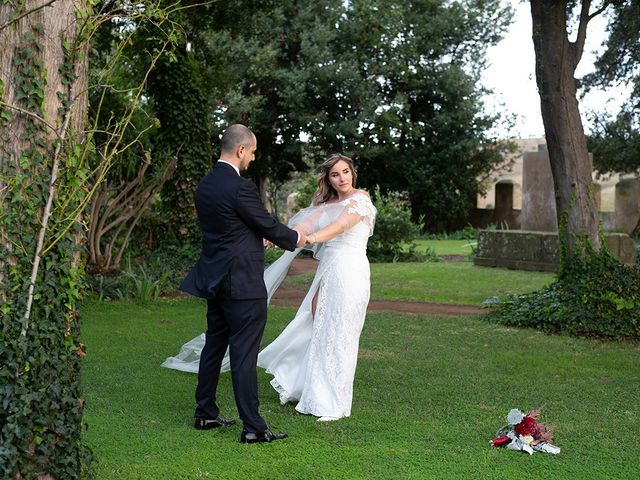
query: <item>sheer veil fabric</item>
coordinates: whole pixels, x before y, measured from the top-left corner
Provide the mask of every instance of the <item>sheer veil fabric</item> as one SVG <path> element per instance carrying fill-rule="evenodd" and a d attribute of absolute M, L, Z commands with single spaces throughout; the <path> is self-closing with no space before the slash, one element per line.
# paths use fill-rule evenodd
<path fill-rule="evenodd" d="M 258 365 L 274 376 L 271 384 L 278 393 L 282 403 L 297 402 L 296 410 L 302 413 L 339 418 L 350 415 L 359 339 L 364 322 L 370 291 L 370 274 L 366 251 L 367 240 L 373 232 L 376 210 L 367 194 L 358 191 L 343 201 L 312 206 L 302 210 L 290 220 L 289 226 L 301 226 L 305 233 L 310 234 L 334 222 L 342 226 L 344 232 L 323 244 L 310 246 L 319 263 L 314 279 L 294 318 L 277 338 L 259 353 Z M 167 358 L 162 367 L 197 373 L 200 355 L 205 342 L 204 333 L 184 344 L 177 356 Z M 301 249 L 286 252 L 263 272 L 269 301 L 284 279 L 293 260 Z M 232 368 L 227 355 L 222 366 L 223 372 Z M 312 312 L 312 299 L 317 295 L 316 312 Z"/>

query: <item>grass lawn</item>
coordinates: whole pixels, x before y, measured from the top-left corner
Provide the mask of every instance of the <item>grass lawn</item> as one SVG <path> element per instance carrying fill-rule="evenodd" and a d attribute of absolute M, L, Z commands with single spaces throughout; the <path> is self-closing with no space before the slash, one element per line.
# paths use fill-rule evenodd
<path fill-rule="evenodd" d="M 436 317 L 379 313 L 369 313 L 362 336 L 352 416 L 337 422 L 317 423 L 313 417 L 296 414 L 291 405 L 281 406 L 265 372 L 259 371 L 262 413 L 275 431 L 287 431 L 291 438 L 268 445 L 243 445 L 238 442 L 241 426 L 200 432 L 192 428 L 196 375 L 159 368 L 160 362 L 203 329 L 205 305 L 195 299 L 176 299 L 147 304 L 87 302 L 82 309 L 84 322 L 83 340 L 87 347 L 83 380 L 86 399 L 86 440 L 99 458 L 95 466 L 98 479 L 370 479 L 512 479 L 535 478 L 568 479 L 636 479 L 640 468 L 640 346 L 623 343 L 604 343 L 495 326 L 475 317 Z M 544 405 L 541 421 L 556 425 L 555 443 L 563 449 L 559 456 L 537 453 L 532 456 L 487 445 L 511 408 L 532 409 Z M 294 314 L 292 309 L 271 308 L 264 342 L 272 340 Z M 223 374 L 219 387 L 219 401 L 224 415 L 237 418 L 228 374 Z"/>
<path fill-rule="evenodd" d="M 433 249 L 437 255 L 461 255 L 467 258 L 472 252 L 472 248 L 477 244 L 477 240 L 442 240 L 420 239 L 415 240 L 416 247 L 418 251 L 426 251 L 427 247 Z"/>
<path fill-rule="evenodd" d="M 486 299 L 495 295 L 504 295 L 508 292 L 515 293 L 525 293 L 541 288 L 551 282 L 555 276 L 548 273 L 519 271 L 475 266 L 470 262 L 429 262 L 425 263 L 371 263 L 371 297 L 375 299 L 390 300 L 405 300 L 441 303 L 479 305 Z M 286 277 L 286 285 L 304 290 L 310 285 L 314 274 L 307 274 Z"/>
<path fill-rule="evenodd" d="M 469 262 L 437 262 L 418 264 L 414 263 L 378 264 L 371 264 L 372 278 L 372 297 L 378 299 L 394 299 L 424 301 L 440 303 L 477 304 L 494 295 L 503 295 L 507 293 L 523 293 L 539 289 L 552 281 L 554 276 L 548 273 L 519 271 L 475 266 Z"/>

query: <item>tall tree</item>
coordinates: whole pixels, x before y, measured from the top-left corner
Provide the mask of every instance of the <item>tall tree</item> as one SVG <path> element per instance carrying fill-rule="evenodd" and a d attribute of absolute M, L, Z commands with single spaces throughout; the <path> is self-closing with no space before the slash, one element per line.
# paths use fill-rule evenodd
<path fill-rule="evenodd" d="M 153 98 L 153 107 L 160 124 L 154 143 L 154 157 L 162 163 L 166 163 L 168 157 L 175 157 L 177 161 L 175 172 L 162 191 L 162 214 L 167 227 L 166 234 L 179 240 L 193 243 L 199 236 L 193 199 L 196 185 L 212 166 L 213 159 L 211 110 L 209 106 L 211 99 L 204 92 L 200 63 L 186 51 L 186 42 L 180 42 L 182 48 L 173 53 L 172 58 L 167 55 L 160 58 L 156 67 L 150 75 L 147 91 Z"/>
<path fill-rule="evenodd" d="M 162 18 L 141 18 L 133 8 L 128 16 L 122 16 L 123 3 L 118 0 L 105 0 L 95 5 L 102 21 L 91 37 L 90 75 L 92 80 L 89 92 L 89 119 L 95 151 L 90 160 L 98 174 L 87 222 L 88 229 L 86 270 L 91 273 L 119 271 L 123 256 L 143 214 L 158 197 L 157 192 L 171 172 L 172 163 L 170 155 L 151 155 L 153 138 L 158 126 L 146 92 L 141 95 L 151 68 L 168 45 L 162 35 L 152 35 L 164 22 Z M 153 36 L 154 42 L 151 49 L 137 40 L 145 36 Z M 148 2 L 144 6 L 147 11 L 159 6 Z M 142 251 L 150 245 L 137 245 Z"/>
<path fill-rule="evenodd" d="M 640 338 L 640 269 L 635 265 L 626 265 L 619 261 L 605 248 L 601 248 L 598 236 L 598 214 L 592 189 L 592 171 L 576 97 L 576 83 L 574 73 L 583 51 L 588 22 L 606 9 L 610 2 L 604 1 L 593 8 L 590 0 L 575 1 L 531 0 L 534 45 L 536 56 L 536 75 L 555 190 L 562 245 L 559 274 L 553 282 L 541 290 L 505 299 L 489 317 L 502 324 L 535 328 L 549 332 L 564 332 L 574 335 L 635 339 Z M 568 40 L 569 30 L 575 35 L 575 41 Z"/>
<path fill-rule="evenodd" d="M 479 79 L 484 63 L 484 52 L 489 45 L 498 41 L 511 19 L 510 9 L 501 8 L 499 0 L 466 0 L 458 3 L 437 0 L 391 1 L 286 1 L 257 5 L 253 2 L 240 2 L 250 29 L 239 31 L 235 24 L 209 31 L 202 42 L 207 62 L 225 77 L 233 76 L 239 80 L 224 92 L 215 115 L 223 121 L 244 121 L 258 133 L 260 158 L 252 170 L 255 176 L 283 180 L 294 170 L 305 168 L 305 159 L 315 160 L 336 150 L 352 155 L 359 161 L 361 185 L 372 189 L 378 182 L 384 190 L 407 190 L 416 216 L 426 212 L 430 228 L 446 227 L 452 217 L 463 217 L 478 191 L 477 177 L 501 160 L 501 147 L 487 133 L 496 119 L 483 114 Z"/>
<path fill-rule="evenodd" d="M 606 87 L 622 84 L 631 85 L 631 95 L 622 106 L 621 111 L 613 118 L 601 112 L 593 112 L 595 126 L 589 139 L 589 145 L 594 157 L 594 165 L 601 172 L 640 173 L 640 0 L 625 0 L 612 3 L 608 17 L 608 36 L 605 42 L 605 50 L 595 63 L 596 71 L 585 79 L 585 83 L 589 88 Z"/>
<path fill-rule="evenodd" d="M 84 353 L 80 342 L 76 309 L 82 273 L 79 262 L 81 228 L 79 218 L 85 196 L 82 186 L 86 173 L 82 158 L 87 100 L 87 21 L 90 16 L 89 2 L 81 0 L 61 0 L 55 1 L 27 0 L 0 3 L 0 203 L 0 402 L 0 477 L 5 478 L 78 478 L 89 456 L 81 444 L 83 401 L 80 388 L 80 358 Z"/>
<path fill-rule="evenodd" d="M 588 151 L 577 99 L 577 86 L 574 74 L 583 53 L 588 22 L 603 11 L 610 2 L 605 2 L 591 12 L 591 0 L 578 1 L 576 39 L 570 42 L 568 30 L 574 1 L 530 0 L 533 25 L 533 40 L 536 59 L 536 79 L 540 97 L 541 109 L 554 184 L 559 224 L 563 226 L 561 233 L 569 255 L 583 256 L 590 247 L 599 252 L 600 242 L 598 234 L 599 220 L 592 180 L 592 164 Z"/>
<path fill-rule="evenodd" d="M 304 157 L 308 145 L 301 138 L 306 122 L 319 112 L 309 110 L 304 90 L 313 75 L 304 55 L 307 50 L 321 44 L 330 56 L 334 53 L 322 36 L 328 25 L 335 27 L 337 0 L 321 2 L 281 0 L 270 2 L 241 2 L 235 7 L 245 14 L 246 22 L 240 26 L 231 20 L 222 30 L 217 23 L 202 36 L 201 48 L 220 95 L 219 102 L 213 114 L 217 124 L 241 122 L 248 124 L 256 134 L 258 141 L 257 161 L 253 163 L 249 173 L 260 184 L 265 177 L 276 183 L 285 182 L 294 171 L 307 169 Z M 222 6 L 217 7 L 217 16 L 224 21 L 234 15 Z"/>
<path fill-rule="evenodd" d="M 368 89 L 376 93 L 373 104 L 369 103 L 357 126 L 358 136 L 354 152 L 361 161 L 362 180 L 368 184 L 379 183 L 384 190 L 408 191 L 415 217 L 424 214 L 426 227 L 437 230 L 457 225 L 474 204 L 479 187 L 477 180 L 501 160 L 501 153 L 506 147 L 488 134 L 497 119 L 483 113 L 482 95 L 486 92 L 479 86 L 487 48 L 498 41 L 511 20 L 511 11 L 500 7 L 500 2 L 471 1 L 461 2 L 416 1 L 412 2 L 352 2 L 344 20 L 345 49 L 352 45 L 360 52 L 360 74 Z"/>

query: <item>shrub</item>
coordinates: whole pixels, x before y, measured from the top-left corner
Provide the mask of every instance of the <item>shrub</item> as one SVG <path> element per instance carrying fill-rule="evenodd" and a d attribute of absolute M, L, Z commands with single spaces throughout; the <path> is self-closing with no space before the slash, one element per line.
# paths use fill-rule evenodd
<path fill-rule="evenodd" d="M 197 260 L 199 253 L 199 248 L 186 245 L 181 246 L 169 244 L 138 257 L 134 260 L 127 256 L 124 270 L 115 275 L 101 274 L 87 275 L 88 290 L 103 300 L 130 299 L 136 299 L 140 301 L 149 301 L 161 295 L 175 292 L 179 284 Z"/>
<path fill-rule="evenodd" d="M 146 270 L 143 265 L 132 268 L 130 265 L 126 270 L 114 275 L 97 274 L 88 276 L 88 287 L 89 291 L 96 295 L 99 300 L 135 300 L 144 303 L 152 301 L 157 299 L 163 290 L 166 290 L 166 283 L 167 273 L 157 277 Z"/>
<path fill-rule="evenodd" d="M 279 248 L 271 248 L 269 249 L 265 249 L 265 268 L 267 267 L 277 260 L 284 252 L 285 251 Z"/>
<path fill-rule="evenodd" d="M 147 253 L 142 262 L 146 271 L 150 277 L 157 280 L 161 280 L 160 289 L 161 294 L 173 293 L 197 260 L 200 254 L 200 245 L 194 246 L 190 244 L 179 245 L 166 245 L 159 249 Z"/>
<path fill-rule="evenodd" d="M 87 276 L 87 283 L 88 291 L 94 294 L 101 300 L 133 300 L 144 302 L 155 300 L 160 296 L 170 294 L 176 291 L 180 283 L 197 260 L 199 256 L 199 249 L 188 246 L 167 245 L 160 249 L 150 252 L 145 257 L 139 257 L 133 262 L 129 256 L 125 261 L 126 269 L 116 274 L 95 274 Z M 265 267 L 277 260 L 282 254 L 284 250 L 277 248 L 265 249 Z"/>
<path fill-rule="evenodd" d="M 296 212 L 309 206 L 311 203 L 315 192 L 318 187 L 318 179 L 316 174 L 308 173 L 302 180 L 297 191 L 298 195 L 296 199 L 295 210 Z"/>
<path fill-rule="evenodd" d="M 605 249 L 598 253 L 593 253 L 585 259 L 574 258 L 569 262 L 564 262 L 565 267 L 557 280 L 542 290 L 528 294 L 511 296 L 504 301 L 498 303 L 498 309 L 488 314 L 487 319 L 506 325 L 535 328 L 549 333 L 564 332 L 572 335 L 621 339 L 640 339 L 640 267 L 624 265 Z M 497 303 L 495 297 L 486 303 Z"/>
<path fill-rule="evenodd" d="M 446 231 L 438 233 L 425 235 L 425 238 L 429 239 L 438 240 L 476 240 L 478 237 L 478 229 L 470 225 L 466 225 L 462 230 L 460 230 L 453 232 L 446 232 Z"/>
<path fill-rule="evenodd" d="M 416 245 L 414 241 L 419 235 L 422 225 L 422 218 L 419 225 L 412 222 L 410 205 L 408 200 L 401 193 L 393 192 L 383 195 L 377 185 L 373 193 L 373 202 L 377 209 L 377 214 L 374 232 L 368 243 L 368 255 L 371 261 L 377 262 L 400 261 L 425 261 L 425 256 L 416 251 Z"/>

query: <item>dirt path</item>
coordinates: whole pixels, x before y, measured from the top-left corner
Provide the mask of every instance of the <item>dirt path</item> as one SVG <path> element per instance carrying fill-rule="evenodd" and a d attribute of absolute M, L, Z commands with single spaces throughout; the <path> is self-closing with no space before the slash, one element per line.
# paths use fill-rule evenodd
<path fill-rule="evenodd" d="M 372 299 L 369 304 L 368 311 L 386 311 L 406 313 L 412 313 L 436 315 L 466 315 L 483 313 L 483 309 L 479 307 L 467 305 L 443 304 L 439 304 L 424 302 L 378 300 Z M 282 285 L 274 295 L 272 299 L 272 304 L 277 306 L 298 307 L 302 301 L 306 292 Z M 309 258 L 297 258 L 293 261 L 288 275 L 296 275 L 315 272 L 317 265 L 317 261 Z"/>

